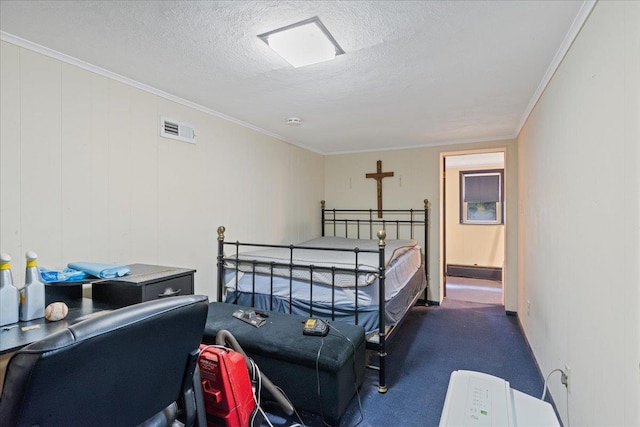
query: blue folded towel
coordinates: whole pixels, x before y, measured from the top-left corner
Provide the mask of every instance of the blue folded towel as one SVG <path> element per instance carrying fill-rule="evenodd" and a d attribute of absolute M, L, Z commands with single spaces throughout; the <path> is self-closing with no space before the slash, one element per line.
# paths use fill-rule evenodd
<path fill-rule="evenodd" d="M 47 269 L 43 267 L 39 267 L 41 277 L 42 281 L 46 283 L 59 282 L 72 282 L 85 280 L 90 276 L 86 273 L 78 270 L 67 268 L 61 271 L 57 270 L 53 270 Z"/>
<path fill-rule="evenodd" d="M 82 271 L 96 277 L 103 278 L 114 278 L 124 276 L 130 274 L 130 267 L 126 265 L 118 265 L 87 262 L 75 262 L 67 264 L 69 268 Z"/>

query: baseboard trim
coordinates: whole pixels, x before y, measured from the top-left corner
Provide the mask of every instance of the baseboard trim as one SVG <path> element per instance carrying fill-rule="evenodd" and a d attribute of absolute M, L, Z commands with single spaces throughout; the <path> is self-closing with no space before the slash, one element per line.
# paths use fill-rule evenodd
<path fill-rule="evenodd" d="M 480 279 L 497 280 L 502 280 L 502 269 L 497 267 L 468 266 L 468 265 L 447 264 L 447 276 L 476 278 Z"/>
<path fill-rule="evenodd" d="M 524 329 L 521 320 L 517 315 L 517 312 L 511 312 L 515 313 L 517 324 L 524 338 L 528 351 L 534 362 L 540 380 L 544 387 L 545 380 L 545 376 L 534 353 Z M 547 400 L 552 406 L 559 422 L 562 427 L 565 427 L 561 417 L 550 390 L 546 394 Z"/>
<path fill-rule="evenodd" d="M 418 306 L 430 306 L 439 305 L 439 302 L 435 301 L 434 301 L 423 299 L 422 298 L 417 300 L 415 305 Z"/>

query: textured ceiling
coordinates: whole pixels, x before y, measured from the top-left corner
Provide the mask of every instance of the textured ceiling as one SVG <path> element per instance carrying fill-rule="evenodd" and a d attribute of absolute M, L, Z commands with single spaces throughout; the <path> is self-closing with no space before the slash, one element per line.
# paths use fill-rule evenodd
<path fill-rule="evenodd" d="M 0 27 L 4 36 L 13 35 L 152 87 L 263 130 L 286 141 L 326 154 L 434 145 L 515 137 L 554 59 L 584 6 L 580 1 L 94 1 L 0 1 Z M 294 69 L 264 44 L 256 35 L 318 15 L 346 53 L 332 61 Z M 291 116 L 302 118 L 302 125 L 293 128 L 284 122 Z"/>

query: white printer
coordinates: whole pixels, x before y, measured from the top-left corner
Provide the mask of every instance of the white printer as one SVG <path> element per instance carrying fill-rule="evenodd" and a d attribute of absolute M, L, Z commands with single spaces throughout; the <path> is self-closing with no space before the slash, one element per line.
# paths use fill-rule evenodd
<path fill-rule="evenodd" d="M 495 376 L 473 371 L 459 370 L 452 372 L 440 421 L 440 427 L 494 426 L 515 427 L 555 427 L 560 425 L 553 409 L 549 403 L 510 388 L 509 382 Z"/>

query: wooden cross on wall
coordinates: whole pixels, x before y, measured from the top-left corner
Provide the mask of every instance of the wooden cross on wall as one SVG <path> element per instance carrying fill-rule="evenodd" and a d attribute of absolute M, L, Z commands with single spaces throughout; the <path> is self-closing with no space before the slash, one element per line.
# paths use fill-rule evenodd
<path fill-rule="evenodd" d="M 394 176 L 394 172 L 382 172 L 382 167 L 381 160 L 377 160 L 377 169 L 376 173 L 367 173 L 365 178 L 371 178 L 376 179 L 377 183 L 377 198 L 378 214 L 378 218 L 383 218 L 382 209 L 382 179 L 386 177 L 390 177 Z"/>

